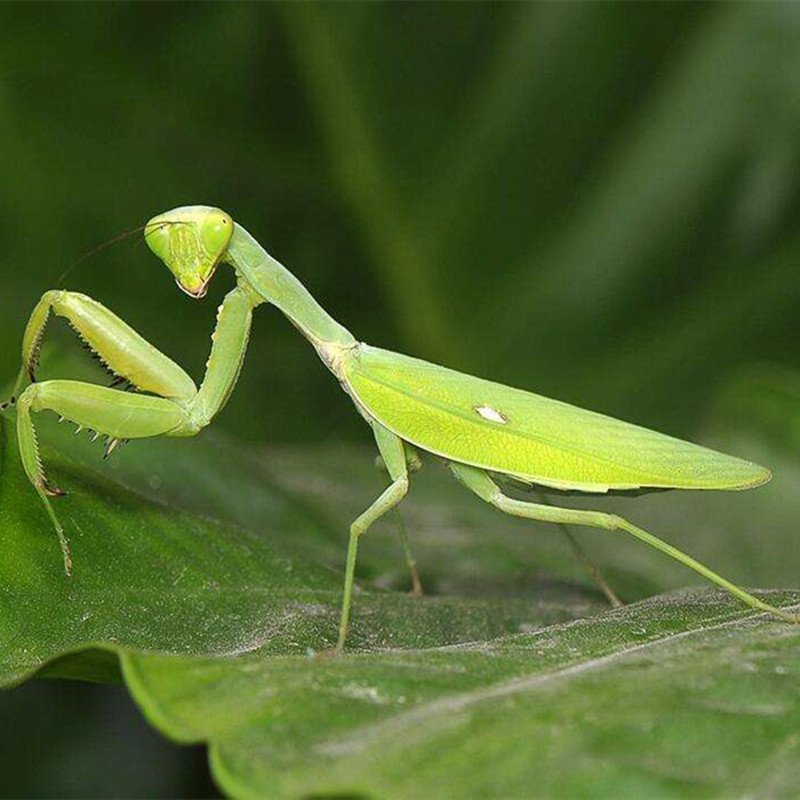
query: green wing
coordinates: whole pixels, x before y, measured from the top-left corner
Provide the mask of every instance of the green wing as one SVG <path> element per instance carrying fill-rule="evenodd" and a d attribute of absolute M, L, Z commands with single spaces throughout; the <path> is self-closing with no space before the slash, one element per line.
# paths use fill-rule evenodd
<path fill-rule="evenodd" d="M 771 478 L 769 471 L 761 466 L 568 404 L 467 375 L 409 357 L 361 344 L 351 352 L 345 366 L 346 383 L 352 396 L 366 412 L 403 439 L 424 450 L 446 458 L 551 487 L 592 492 L 646 488 L 717 489 L 742 489 L 760 485 Z"/>

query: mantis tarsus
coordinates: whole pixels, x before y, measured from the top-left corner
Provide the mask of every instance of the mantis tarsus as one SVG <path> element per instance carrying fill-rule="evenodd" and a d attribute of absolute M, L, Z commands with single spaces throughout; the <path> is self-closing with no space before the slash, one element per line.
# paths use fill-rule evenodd
<path fill-rule="evenodd" d="M 504 494 L 492 474 L 526 486 L 591 493 L 653 489 L 731 490 L 753 488 L 768 481 L 771 473 L 761 466 L 592 412 L 361 343 L 322 309 L 297 278 L 264 250 L 247 231 L 220 209 L 191 205 L 152 218 L 143 229 L 147 244 L 172 272 L 180 288 L 194 299 L 202 298 L 219 264 L 228 264 L 236 271 L 236 285 L 220 306 L 205 376 L 199 390 L 189 375 L 104 306 L 84 295 L 61 290 L 46 292 L 33 312 L 23 338 L 23 365 L 18 384 L 17 419 L 19 445 L 25 471 L 44 502 L 61 542 L 67 574 L 72 569 L 67 540 L 49 499 L 62 493 L 48 483 L 41 462 L 31 413 L 48 410 L 108 438 L 107 453 L 121 440 L 162 436 L 193 436 L 209 424 L 231 396 L 243 363 L 254 309 L 266 302 L 278 307 L 310 342 L 370 426 L 390 480 L 388 488 L 351 524 L 337 652 L 343 648 L 348 632 L 358 541 L 374 522 L 402 502 L 420 451 L 445 459 L 456 478 L 480 498 L 507 514 L 548 522 L 624 531 L 669 555 L 754 608 L 796 623 L 800 617 L 765 603 L 677 549 L 617 515 L 520 500 Z M 64 317 L 113 373 L 137 389 L 134 393 L 77 381 L 53 380 L 37 383 L 34 377 L 46 324 L 51 313 Z"/>

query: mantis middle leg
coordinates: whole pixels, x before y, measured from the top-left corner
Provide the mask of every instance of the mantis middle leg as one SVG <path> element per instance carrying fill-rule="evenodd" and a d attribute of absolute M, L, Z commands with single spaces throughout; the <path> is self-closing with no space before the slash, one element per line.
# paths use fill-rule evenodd
<path fill-rule="evenodd" d="M 614 514 L 556 507 L 518 500 L 505 495 L 498 486 L 484 470 L 463 464 L 451 463 L 450 467 L 457 479 L 482 499 L 507 514 L 542 521 L 566 525 L 573 524 L 608 530 L 622 530 L 678 561 L 727 591 L 752 608 L 773 614 L 789 622 L 800 623 L 800 616 L 785 611 L 765 603 L 713 571 L 693 558 L 655 536 Z"/>
<path fill-rule="evenodd" d="M 389 487 L 376 499 L 374 503 L 351 524 L 346 566 L 346 570 L 338 641 L 334 652 L 339 652 L 343 649 L 348 631 L 358 545 L 359 538 L 380 518 L 401 502 L 407 493 L 409 485 L 407 461 L 402 440 L 398 437 L 377 423 L 372 424 L 377 445 L 392 481 Z"/>
<path fill-rule="evenodd" d="M 398 535 L 405 558 L 405 562 L 411 578 L 412 586 L 411 594 L 415 597 L 420 597 L 424 595 L 424 591 L 419 572 L 417 563 L 406 528 L 405 523 L 399 509 L 395 509 L 395 515 L 397 522 Z M 409 444 L 403 443 L 408 473 L 414 473 L 422 469 L 422 462 L 416 450 Z M 376 466 L 384 472 L 387 470 L 383 459 L 379 454 L 376 458 Z"/>
<path fill-rule="evenodd" d="M 624 604 L 608 583 L 597 564 L 591 559 L 573 533 L 568 525 L 560 522 L 559 527 L 575 554 L 585 567 L 587 571 L 596 583 L 612 607 L 622 607 Z M 539 503 L 548 506 L 552 505 L 543 494 L 537 494 Z"/>

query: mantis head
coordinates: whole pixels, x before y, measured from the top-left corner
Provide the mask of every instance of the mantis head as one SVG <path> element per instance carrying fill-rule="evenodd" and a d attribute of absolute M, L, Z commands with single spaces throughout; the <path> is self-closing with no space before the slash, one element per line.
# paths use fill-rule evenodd
<path fill-rule="evenodd" d="M 233 233 L 234 225 L 232 218 L 220 209 L 206 206 L 187 206 L 178 208 L 152 218 L 145 226 L 145 240 L 152 251 L 163 261 L 173 274 L 179 287 L 191 297 L 199 299 L 205 296 L 209 283 L 225 254 Z"/>

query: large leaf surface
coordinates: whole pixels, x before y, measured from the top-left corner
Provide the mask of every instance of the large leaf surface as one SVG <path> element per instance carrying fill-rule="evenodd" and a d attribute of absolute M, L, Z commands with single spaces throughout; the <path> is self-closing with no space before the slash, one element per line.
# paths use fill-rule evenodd
<path fill-rule="evenodd" d="M 359 337 L 681 433 L 729 364 L 758 353 L 793 363 L 798 298 L 797 143 L 798 10 L 786 4 L 650 10 L 564 4 L 385 7 L 356 4 L 338 11 L 307 6 L 212 8 L 196 14 L 119 11 L 120 19 L 63 12 L 55 26 L 16 11 L 5 20 L 2 57 L 5 175 L 15 197 L 6 205 L 4 249 L 6 269 L 0 355 L 6 372 L 17 366 L 19 334 L 32 303 L 78 253 L 166 205 L 164 199 L 223 198 Z M 0 673 L 12 684 L 46 664 L 50 673 L 102 680 L 116 676 L 118 659 L 149 718 L 178 739 L 212 741 L 218 778 L 232 794 L 267 796 L 352 791 L 382 796 L 513 795 L 796 795 L 796 647 L 793 630 L 772 624 L 725 622 L 737 609 L 711 595 L 674 595 L 596 618 L 596 597 L 554 529 L 501 517 L 431 470 L 418 477 L 404 512 L 432 598 L 418 602 L 396 593 L 366 592 L 358 597 L 353 644 L 363 652 L 334 663 L 307 660 L 304 650 L 333 640 L 346 526 L 382 485 L 365 452 L 328 447 L 258 453 L 207 437 L 204 442 L 155 442 L 120 453 L 104 479 L 71 456 L 49 459 L 71 496 L 59 505 L 76 553 L 76 576 L 66 583 L 50 526 L 9 451 L 0 472 Z M 743 445 L 730 451 L 768 464 L 778 476 L 769 487 L 739 495 L 662 495 L 607 503 L 740 581 L 765 585 L 794 585 L 800 467 Z M 223 423 L 243 434 L 315 441 L 329 432 L 355 436 L 357 419 L 289 325 L 268 327 L 260 319 L 241 387 Z M 160 266 L 124 250 L 69 280 L 104 300 L 199 375 L 214 306 L 182 304 Z M 618 534 L 580 533 L 619 591 L 631 601 L 697 578 Z M 363 542 L 360 573 L 363 583 L 401 591 L 408 584 L 389 519 Z M 187 73 L 203 75 L 179 95 L 151 75 Z M 780 418 L 775 437 L 793 447 L 795 426 Z M 105 121 L 111 106 L 120 135 L 108 149 Z M 147 36 L 150 70 L 142 71 L 138 41 Z M 52 137 L 53 97 L 59 97 L 60 136 Z"/>
<path fill-rule="evenodd" d="M 0 672 L 4 683 L 14 683 L 56 657 L 89 646 L 114 646 L 163 652 L 232 655 L 265 646 L 269 652 L 306 652 L 307 647 L 322 649 L 334 643 L 341 581 L 337 573 L 297 556 L 286 542 L 314 528 L 299 512 L 293 519 L 277 503 L 268 519 L 272 535 L 260 535 L 244 528 L 175 509 L 108 480 L 63 457 L 48 459 L 70 496 L 57 506 L 70 539 L 75 565 L 72 579 L 64 576 L 52 527 L 21 469 L 8 419 L 3 420 L 3 469 L 0 486 L 0 526 L 3 557 L 0 566 Z M 415 604 L 410 597 L 376 594 L 356 627 L 354 641 L 414 646 L 503 634 L 531 621 L 548 622 L 573 615 L 556 600 L 542 608 L 536 600 L 496 601 L 433 599 Z M 224 480 L 224 463 L 217 461 L 216 480 Z M 420 614 L 430 618 L 428 623 L 410 622 Z"/>
<path fill-rule="evenodd" d="M 745 788 L 775 796 L 792 796 L 798 777 L 800 632 L 782 624 L 736 620 L 739 612 L 707 595 L 677 595 L 592 619 L 460 646 L 371 653 L 330 662 L 252 654 L 231 662 L 138 654 L 122 656 L 126 679 L 149 718 L 178 741 L 212 741 L 212 759 L 219 781 L 237 797 L 303 797 L 327 794 L 409 798 L 729 796 Z"/>
<path fill-rule="evenodd" d="M 324 794 L 407 797 L 572 796 L 704 796 L 737 792 L 742 786 L 788 797 L 797 783 L 800 643 L 797 629 L 747 614 L 730 599 L 709 591 L 667 595 L 608 613 L 589 588 L 536 577 L 537 541 L 461 492 L 450 494 L 436 474 L 417 476 L 420 498 L 405 517 L 420 543 L 429 584 L 454 593 L 414 600 L 401 592 L 364 591 L 358 594 L 351 653 L 340 659 L 312 658 L 308 652 L 330 646 L 335 636 L 341 578 L 321 562 L 340 562 L 345 518 L 368 501 L 381 484 L 366 454 L 334 449 L 316 456 L 288 452 L 254 453 L 220 439 L 131 447 L 102 478 L 88 462 L 89 452 L 71 436 L 47 454 L 52 470 L 71 495 L 58 505 L 74 549 L 76 572 L 70 581 L 63 576 L 54 535 L 18 464 L 10 417 L 2 418 L 0 670 L 3 684 L 14 684 L 36 672 L 94 680 L 114 679 L 120 661 L 122 675 L 148 719 L 177 741 L 209 743 L 215 777 L 228 794 L 239 797 L 301 797 Z M 387 585 L 403 584 L 398 550 L 386 525 L 364 549 L 366 573 Z M 655 576 L 639 576 L 635 559 L 625 565 L 632 593 L 672 582 L 654 558 Z M 547 558 L 556 565 L 564 556 L 554 545 Z M 800 596 L 783 593 L 773 601 L 795 603 Z"/>

